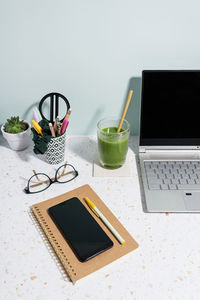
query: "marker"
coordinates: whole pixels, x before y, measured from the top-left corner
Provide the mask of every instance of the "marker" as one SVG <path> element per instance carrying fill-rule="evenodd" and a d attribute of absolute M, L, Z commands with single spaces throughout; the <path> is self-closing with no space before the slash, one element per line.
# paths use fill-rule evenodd
<path fill-rule="evenodd" d="M 103 222 L 113 234 L 116 238 L 121 244 L 125 244 L 125 241 L 114 228 L 110 223 L 103 215 L 91 200 L 87 197 L 84 198 L 87 204 L 90 208 Z"/>
<path fill-rule="evenodd" d="M 40 126 L 35 120 L 32 120 L 33 126 L 33 127 L 36 131 L 36 132 L 42 136 L 43 136 L 42 128 Z"/>

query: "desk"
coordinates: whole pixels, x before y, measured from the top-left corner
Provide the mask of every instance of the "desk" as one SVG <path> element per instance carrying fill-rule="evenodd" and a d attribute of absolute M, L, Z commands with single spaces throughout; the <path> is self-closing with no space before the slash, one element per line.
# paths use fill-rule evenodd
<path fill-rule="evenodd" d="M 74 181 L 67 184 L 55 184 L 45 191 L 34 195 L 26 195 L 22 191 L 26 184 L 26 180 L 32 175 L 32 168 L 39 172 L 44 172 L 53 177 L 56 167 L 48 164 L 32 153 L 32 146 L 21 152 L 15 152 L 8 148 L 7 142 L 0 138 L 1 179 L 0 184 L 1 193 L 0 208 L 0 255 L 1 259 L 0 268 L 0 299 L 5 300 L 23 299 L 28 300 L 34 299 L 51 300 L 114 299 L 120 299 L 124 300 L 133 299 L 141 300 L 158 299 L 198 299 L 200 292 L 200 214 L 149 214 L 143 213 L 133 145 L 133 138 L 130 139 L 129 153 L 132 172 L 132 176 L 128 178 L 98 178 L 92 176 L 92 163 L 96 147 L 96 137 L 71 136 L 67 138 L 66 149 L 66 160 L 77 168 L 79 175 Z M 96 192 L 117 217 L 139 244 L 139 248 L 126 256 L 78 282 L 74 285 L 70 282 L 64 280 L 60 271 L 52 257 L 49 253 L 29 214 L 29 209 L 32 204 L 42 201 L 73 189 L 84 184 L 89 184 Z"/>

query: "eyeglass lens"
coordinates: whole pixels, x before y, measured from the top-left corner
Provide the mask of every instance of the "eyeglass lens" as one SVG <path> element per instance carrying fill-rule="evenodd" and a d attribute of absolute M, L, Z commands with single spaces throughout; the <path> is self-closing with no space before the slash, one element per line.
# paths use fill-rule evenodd
<path fill-rule="evenodd" d="M 50 181 L 48 177 L 44 174 L 38 174 L 34 176 L 30 179 L 29 186 L 29 190 L 32 194 L 33 193 L 44 190 L 45 189 L 50 185 Z"/>
<path fill-rule="evenodd" d="M 56 178 L 58 182 L 64 183 L 65 182 L 72 180 L 76 175 L 76 173 L 73 167 L 69 165 L 66 165 L 62 166 L 58 169 Z"/>

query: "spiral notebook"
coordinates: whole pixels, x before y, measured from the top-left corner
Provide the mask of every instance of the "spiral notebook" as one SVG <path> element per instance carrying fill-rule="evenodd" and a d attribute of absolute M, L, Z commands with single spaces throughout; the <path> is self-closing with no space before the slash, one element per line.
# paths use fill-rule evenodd
<path fill-rule="evenodd" d="M 96 271 L 139 247 L 137 243 L 124 227 L 103 202 L 89 185 L 83 185 L 83 186 L 61 195 L 39 203 L 32 206 L 32 210 L 35 216 L 48 239 L 67 273 L 73 283 L 82 278 Z M 113 247 L 107 251 L 100 254 L 86 262 L 80 262 L 77 258 L 53 221 L 48 213 L 48 209 L 53 206 L 74 197 L 77 197 L 87 209 L 114 243 Z M 102 222 L 88 207 L 84 200 L 84 197 L 89 197 L 113 226 L 126 241 L 124 245 L 120 244 L 106 226 Z"/>

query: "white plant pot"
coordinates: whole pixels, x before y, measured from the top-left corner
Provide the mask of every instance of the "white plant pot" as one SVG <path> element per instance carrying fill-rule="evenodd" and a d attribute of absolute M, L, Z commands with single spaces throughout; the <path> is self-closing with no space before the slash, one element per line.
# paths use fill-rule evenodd
<path fill-rule="evenodd" d="M 23 150 L 29 146 L 31 138 L 30 137 L 30 130 L 31 126 L 30 126 L 29 122 L 24 120 L 25 121 L 23 122 L 28 124 L 28 128 L 24 132 L 16 133 L 18 134 L 10 133 L 5 132 L 4 127 L 4 125 L 2 125 L 1 130 L 4 137 L 7 141 L 11 149 L 18 151 Z"/>

